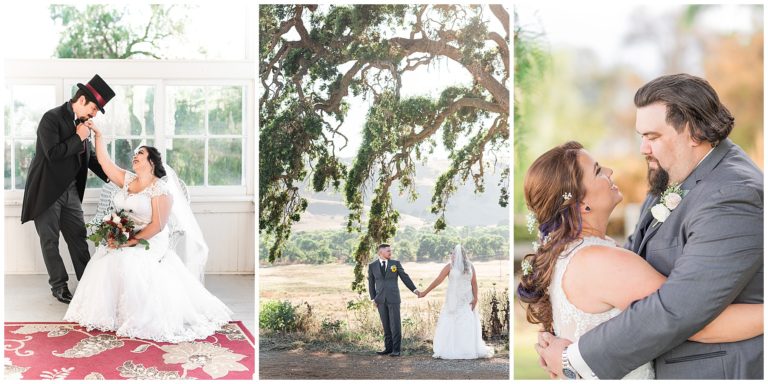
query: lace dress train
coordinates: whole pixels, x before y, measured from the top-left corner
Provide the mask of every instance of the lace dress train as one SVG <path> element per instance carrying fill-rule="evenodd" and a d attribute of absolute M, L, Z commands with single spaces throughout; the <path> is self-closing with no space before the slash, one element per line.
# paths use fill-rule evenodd
<path fill-rule="evenodd" d="M 211 335 L 231 319 L 231 312 L 224 303 L 207 291 L 201 282 L 190 273 L 174 250 L 170 248 L 168 227 L 149 239 L 150 247 L 148 251 L 142 246 L 115 249 L 99 246 L 88 264 L 63 320 L 78 323 L 86 328 L 107 331 L 115 331 L 117 335 L 173 343 L 203 339 Z M 157 180 L 152 186 L 136 194 L 130 194 L 125 187 L 114 195 L 114 204 L 117 209 L 132 210 L 129 214 L 140 229 L 151 220 L 151 197 L 167 193 L 163 180 Z M 134 176 L 127 171 L 125 183 L 126 187 Z"/>
<path fill-rule="evenodd" d="M 488 358 L 493 356 L 494 352 L 492 348 L 486 345 L 482 337 L 482 333 L 480 316 L 477 305 L 473 311 L 470 305 L 473 297 L 471 283 L 472 272 L 464 273 L 452 268 L 448 277 L 449 281 L 445 302 L 439 316 L 433 342 L 433 357 L 444 359 L 469 359 Z"/>

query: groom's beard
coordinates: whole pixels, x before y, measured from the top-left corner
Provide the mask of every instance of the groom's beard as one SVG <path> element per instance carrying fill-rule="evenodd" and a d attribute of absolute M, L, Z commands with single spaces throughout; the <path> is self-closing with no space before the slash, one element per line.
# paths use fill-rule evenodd
<path fill-rule="evenodd" d="M 649 164 L 648 171 L 649 192 L 655 196 L 659 196 L 667 189 L 669 182 L 669 176 L 668 172 L 661 167 L 657 160 L 651 157 L 645 157 Z M 655 162 L 658 168 L 654 169 L 650 168 L 650 162 Z"/>

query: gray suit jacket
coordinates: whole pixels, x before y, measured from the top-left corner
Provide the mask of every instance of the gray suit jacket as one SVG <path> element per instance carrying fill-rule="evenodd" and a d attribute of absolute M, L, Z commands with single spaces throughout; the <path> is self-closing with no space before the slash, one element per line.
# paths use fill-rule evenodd
<path fill-rule="evenodd" d="M 380 262 L 378 258 L 368 266 L 368 287 L 370 298 L 379 304 L 398 304 L 401 302 L 398 282 L 398 276 L 410 291 L 416 290 L 416 287 L 408 275 L 397 260 L 389 260 L 384 275 L 381 274 L 380 267 Z"/>
<path fill-rule="evenodd" d="M 640 222 L 625 247 L 642 256 L 657 270 L 669 278 L 658 291 L 643 299 L 635 302 L 619 316 L 604 323 L 582 336 L 578 343 L 583 359 L 601 379 L 618 379 L 642 364 L 654 359 L 657 379 L 763 379 L 763 336 L 739 342 L 712 344 L 692 342 L 686 340 L 701 329 L 732 303 L 763 303 L 763 174 L 739 147 L 729 140 L 725 140 L 713 150 L 682 184 L 682 189 L 687 192 L 679 205 L 664 222 L 650 227 L 643 236 L 642 231 L 653 220 L 650 210 L 657 200 L 649 195 L 643 205 Z"/>

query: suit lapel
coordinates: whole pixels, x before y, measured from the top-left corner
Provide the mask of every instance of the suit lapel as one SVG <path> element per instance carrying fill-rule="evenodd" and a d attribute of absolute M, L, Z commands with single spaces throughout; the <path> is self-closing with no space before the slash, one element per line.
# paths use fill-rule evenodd
<path fill-rule="evenodd" d="M 649 224 L 653 219 L 650 209 L 656 202 L 659 198 L 655 197 L 649 196 L 646 201 L 642 206 L 641 218 L 636 228 L 632 243 L 630 245 L 633 252 L 642 256 L 640 252 L 640 247 L 649 229 Z"/>
<path fill-rule="evenodd" d="M 638 254 L 643 256 L 645 259 L 644 253 L 644 249 L 648 241 L 658 230 L 661 226 L 662 223 L 658 222 L 654 219 L 645 233 L 638 248 Z"/>

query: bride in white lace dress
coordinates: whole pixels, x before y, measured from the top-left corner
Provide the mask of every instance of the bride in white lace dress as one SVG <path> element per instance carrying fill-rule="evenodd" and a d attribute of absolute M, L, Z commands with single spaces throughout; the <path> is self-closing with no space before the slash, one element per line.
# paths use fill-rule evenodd
<path fill-rule="evenodd" d="M 433 342 L 433 358 L 450 359 L 467 359 L 488 358 L 493 356 L 494 352 L 492 348 L 486 345 L 482 338 L 480 315 L 477 307 L 478 297 L 478 289 L 474 266 L 469 261 L 461 245 L 457 245 L 451 255 L 451 263 L 446 264 L 436 279 L 419 295 L 420 299 L 425 296 L 448 277 L 449 281 L 444 303 L 438 319 Z"/>
<path fill-rule="evenodd" d="M 524 189 L 526 203 L 533 216 L 529 218 L 529 227 L 537 226 L 540 240 L 534 245 L 534 253 L 526 256 L 522 263 L 522 278 L 517 290 L 519 299 L 526 304 L 527 320 L 532 323 L 543 325 L 543 330 L 576 343 L 581 336 L 598 325 L 615 317 L 635 301 L 655 293 L 666 279 L 641 257 L 620 247 L 605 234 L 610 214 L 623 197 L 617 186 L 611 180 L 612 170 L 599 165 L 579 143 L 569 142 L 545 153 L 533 163 L 526 174 Z M 702 330 L 689 338 L 695 342 L 714 343 L 744 340 L 762 334 L 762 304 L 733 304 Z M 624 379 L 654 379 L 654 373 L 651 361 L 631 371 Z"/>
<path fill-rule="evenodd" d="M 76 322 L 89 329 L 115 331 L 117 335 L 173 343 L 207 338 L 230 320 L 231 311 L 217 298 L 207 291 L 199 279 L 208 252 L 187 202 L 181 198 L 174 199 L 176 185 L 170 185 L 159 178 L 166 173 L 158 151 L 151 147 L 141 147 L 133 157 L 133 173 L 119 168 L 110 159 L 98 129 L 95 129 L 97 158 L 111 181 L 121 188 L 114 196 L 113 201 L 116 210 L 125 209 L 136 224 L 137 238 L 149 241 L 149 250 L 134 240 L 118 248 L 114 246 L 98 246 L 86 269 L 63 320 Z M 199 244 L 191 258 L 199 263 L 183 263 L 170 245 L 168 219 L 185 220 L 180 224 L 198 230 L 193 232 L 199 236 L 194 243 Z M 193 272 L 187 268 L 195 264 Z"/>

